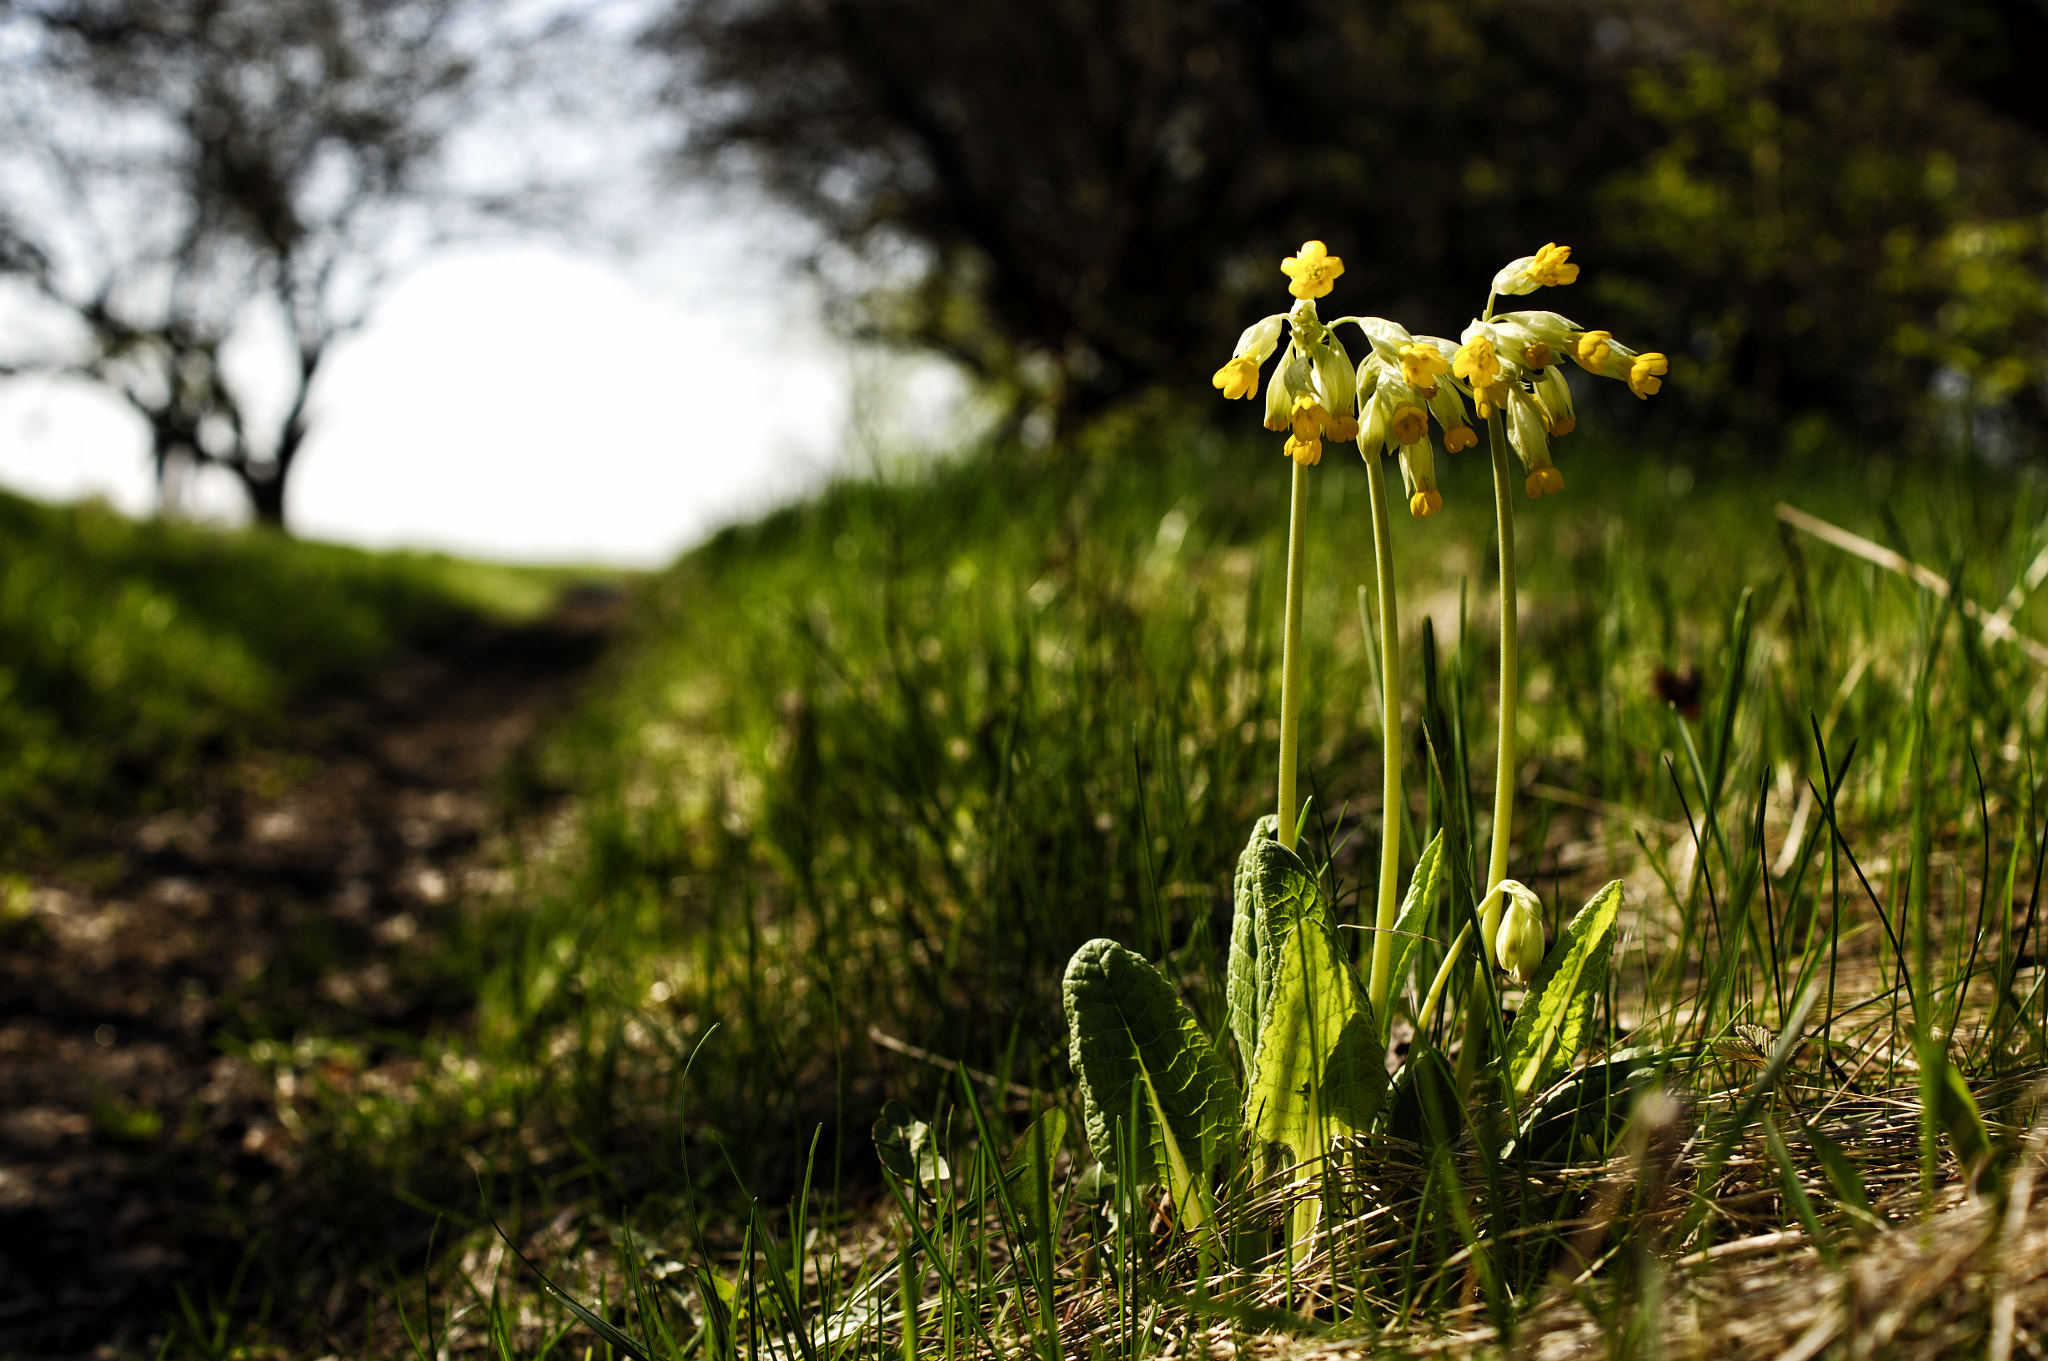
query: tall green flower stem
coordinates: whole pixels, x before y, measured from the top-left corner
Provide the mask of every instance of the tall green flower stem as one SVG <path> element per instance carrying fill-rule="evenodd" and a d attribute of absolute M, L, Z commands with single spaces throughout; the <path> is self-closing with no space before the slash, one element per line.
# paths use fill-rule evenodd
<path fill-rule="evenodd" d="M 1507 413 L 1502 409 L 1487 418 L 1496 507 L 1500 584 L 1500 664 L 1498 725 L 1499 729 L 1491 847 L 1485 887 L 1487 894 L 1506 877 L 1511 837 L 1517 765 L 1516 727 L 1518 710 L 1518 633 L 1514 517 L 1507 436 Z M 1501 904 L 1495 902 L 1480 920 L 1481 939 L 1474 963 L 1464 1038 L 1457 1067 L 1459 1089 L 1467 1091 L 1480 1063 L 1488 1032 L 1488 1019 L 1483 1013 L 1481 999 L 1487 991 L 1482 973 L 1490 965 L 1496 943 L 1491 939 L 1500 922 Z M 1455 946 L 1443 969 L 1447 973 L 1458 951 Z"/>
<path fill-rule="evenodd" d="M 1506 877 L 1511 835 L 1517 763 L 1518 663 L 1518 635 L 1514 517 L 1505 410 L 1488 417 L 1497 520 L 1500 585 L 1500 622 L 1499 731 L 1490 861 L 1486 883 L 1489 890 Z"/>
<path fill-rule="evenodd" d="M 1385 469 L 1377 450 L 1366 453 L 1376 561 L 1381 679 L 1383 754 L 1382 834 L 1377 905 L 1368 992 L 1376 1024 L 1386 1027 L 1394 952 L 1393 932 L 1398 916 L 1400 838 L 1403 819 L 1402 770 L 1403 744 L 1401 736 L 1399 692 L 1400 659 L 1398 621 Z"/>
<path fill-rule="evenodd" d="M 1307 493 L 1307 470 L 1300 462 L 1293 462 L 1283 640 L 1279 761 L 1277 797 L 1277 831 L 1279 843 L 1292 851 L 1299 837 L 1297 790 L 1298 731 L 1300 691 L 1302 602 L 1304 590 L 1305 524 Z"/>

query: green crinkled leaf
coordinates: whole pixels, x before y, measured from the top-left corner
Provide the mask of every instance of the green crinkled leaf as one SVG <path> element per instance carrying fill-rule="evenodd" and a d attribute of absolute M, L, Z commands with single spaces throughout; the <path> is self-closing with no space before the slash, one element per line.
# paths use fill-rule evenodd
<path fill-rule="evenodd" d="M 1259 820 L 1238 861 L 1234 882 L 1234 908 L 1227 989 L 1232 1029 L 1248 1069 L 1255 1067 L 1258 1040 L 1273 996 L 1274 972 L 1267 964 L 1296 923 L 1309 918 L 1327 922 L 1327 912 L 1317 880 L 1297 854 L 1275 841 L 1276 818 L 1270 814 Z"/>
<path fill-rule="evenodd" d="M 1334 1135 L 1366 1132 L 1382 1104 L 1387 1086 L 1382 1047 L 1365 993 L 1326 929 L 1302 929 L 1291 932 L 1281 948 L 1272 1002 L 1259 1039 L 1258 1060 L 1246 1114 L 1260 1140 L 1287 1146 L 1299 1162 L 1322 1157 Z"/>
<path fill-rule="evenodd" d="M 1112 941 L 1097 938 L 1082 945 L 1069 962 L 1062 987 L 1074 1069 L 1079 1079 L 1088 1140 L 1098 1157 L 1117 1175 L 1148 1183 L 1165 1180 L 1186 1215 L 1199 1203 L 1201 1187 L 1188 1182 L 1225 1159 L 1236 1146 L 1239 1094 L 1230 1070 L 1165 977 L 1145 959 Z M 1119 1167 L 1120 1151 L 1135 1143 L 1142 1167 Z M 1134 1138 L 1115 1129 L 1133 1119 L 1141 1125 Z M 1186 1179 L 1176 1173 L 1176 1163 L 1186 1167 Z"/>
<path fill-rule="evenodd" d="M 1391 995 L 1398 994 L 1403 978 L 1435 906 L 1443 866 L 1442 853 L 1443 834 L 1441 828 L 1424 849 L 1417 862 L 1394 927 Z"/>
<path fill-rule="evenodd" d="M 1056 1227 L 1058 1200 L 1052 1189 L 1053 1164 L 1065 1138 L 1067 1119 L 1063 1111 L 1055 1106 L 1043 1113 L 1020 1137 L 1008 1160 L 1004 1173 L 1010 1202 L 1022 1221 L 1026 1234 L 1035 1239 L 1043 1232 L 1052 1232 Z"/>
<path fill-rule="evenodd" d="M 1610 881 L 1576 914 L 1538 972 L 1521 1007 L 1507 1043 L 1506 1066 L 1518 1101 L 1547 1086 L 1566 1070 L 1584 1038 L 1594 1001 L 1605 986 L 1607 965 L 1622 897 L 1621 880 Z"/>
<path fill-rule="evenodd" d="M 1611 1052 L 1603 1061 L 1579 1068 L 1541 1092 L 1523 1113 L 1511 1151 L 1518 1160 L 1567 1161 L 1576 1157 L 1605 1158 L 1625 1128 L 1639 1089 L 1654 1081 L 1680 1051 L 1646 1047 Z"/>
<path fill-rule="evenodd" d="M 950 1165 L 940 1152 L 928 1126 L 915 1118 L 901 1102 L 891 1098 L 884 1106 L 872 1129 L 879 1159 L 885 1169 L 905 1185 L 930 1189 L 951 1177 Z"/>

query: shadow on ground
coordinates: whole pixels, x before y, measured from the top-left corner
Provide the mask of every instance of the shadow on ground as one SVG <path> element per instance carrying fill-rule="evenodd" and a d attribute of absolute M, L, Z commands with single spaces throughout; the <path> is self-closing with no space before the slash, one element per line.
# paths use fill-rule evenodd
<path fill-rule="evenodd" d="M 619 611 L 615 593 L 584 588 L 542 624 L 477 623 L 428 652 L 397 660 L 371 689 L 311 704 L 286 748 L 198 781 L 175 810 L 111 831 L 87 867 L 36 883 L 0 922 L 0 1354 L 103 1355 L 141 1351 L 185 1291 L 196 1300 L 224 1287 L 243 1249 L 229 1206 L 262 1205 L 285 1175 L 275 1093 L 266 1073 L 235 1055 L 241 1041 L 306 1033 L 349 1035 L 374 1048 L 461 1016 L 470 998 L 426 975 L 432 937 L 468 889 L 493 872 L 485 840 L 505 816 L 507 773 L 566 704 L 602 649 Z"/>

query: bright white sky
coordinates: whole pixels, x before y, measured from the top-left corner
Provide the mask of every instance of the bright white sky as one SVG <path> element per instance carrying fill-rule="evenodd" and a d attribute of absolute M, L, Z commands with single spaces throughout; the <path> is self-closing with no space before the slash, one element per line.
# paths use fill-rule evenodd
<path fill-rule="evenodd" d="M 289 485 L 288 514 L 299 534 L 372 546 L 414 545 L 502 559 L 657 565 L 719 525 L 812 488 L 847 464 L 849 390 L 855 370 L 898 391 L 890 405 L 932 411 L 958 399 L 957 385 L 931 366 L 883 365 L 844 353 L 821 332 L 813 299 L 790 277 L 750 280 L 746 236 L 712 220 L 681 226 L 657 256 L 628 263 L 539 244 L 472 247 L 425 264 L 393 289 L 364 331 L 337 348 L 316 392 L 315 427 Z M 0 485 L 60 501 L 96 495 L 135 515 L 155 506 L 143 428 L 116 400 L 82 386 L 31 379 L 0 384 Z M 219 473 L 198 494 L 200 509 L 230 520 L 242 516 L 239 489 Z"/>
<path fill-rule="evenodd" d="M 643 96 L 663 68 L 631 61 L 627 40 L 656 8 L 651 0 L 507 0 L 494 23 L 579 15 L 612 45 L 560 45 L 560 61 L 605 61 L 605 82 L 573 81 L 596 112 L 563 122 L 543 91 L 462 134 L 449 149 L 455 184 L 500 189 L 542 165 L 579 183 L 596 238 L 626 223 L 633 250 L 508 241 L 457 248 L 422 261 L 381 300 L 364 329 L 335 346 L 313 392 L 313 428 L 288 484 L 287 518 L 297 534 L 378 547 L 406 545 L 509 560 L 659 565 L 714 529 L 875 461 L 956 444 L 973 420 L 956 373 L 941 365 L 846 351 L 823 332 L 816 295 L 795 263 L 815 234 L 753 195 L 703 188 L 664 194 L 649 176 L 655 153 L 676 137 Z M 143 424 L 116 397 L 75 381 L 0 379 L 0 485 L 50 500 L 100 496 L 133 515 L 153 513 L 156 499 Z M 223 356 L 251 424 L 274 428 L 282 418 L 289 350 L 276 323 L 256 323 Z M 185 500 L 196 515 L 233 522 L 247 519 L 244 497 L 228 473 L 211 469 Z M 33 316 L 0 294 L 0 329 L 10 353 L 35 353 Z"/>

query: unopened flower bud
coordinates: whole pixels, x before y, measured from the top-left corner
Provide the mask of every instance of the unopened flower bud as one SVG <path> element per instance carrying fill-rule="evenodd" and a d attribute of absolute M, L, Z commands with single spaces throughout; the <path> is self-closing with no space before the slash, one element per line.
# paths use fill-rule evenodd
<path fill-rule="evenodd" d="M 1532 980 L 1544 957 L 1546 944 L 1540 902 L 1536 894 L 1518 881 L 1504 879 L 1494 891 L 1502 897 L 1502 913 L 1494 943 L 1496 961 L 1515 985 L 1525 986 Z"/>

